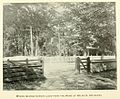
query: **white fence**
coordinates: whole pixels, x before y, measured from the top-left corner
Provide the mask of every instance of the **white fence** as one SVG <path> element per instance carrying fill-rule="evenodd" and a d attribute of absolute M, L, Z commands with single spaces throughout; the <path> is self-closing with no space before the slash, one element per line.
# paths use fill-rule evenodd
<path fill-rule="evenodd" d="M 44 60 L 44 62 L 49 63 L 64 63 L 62 62 L 67 63 L 74 63 L 76 58 L 76 57 L 80 57 L 81 59 L 89 57 L 87 56 L 54 56 L 50 57 L 46 56 L 38 56 L 40 57 L 36 56 L 17 56 L 15 57 L 7 57 L 3 58 L 3 61 L 6 61 L 7 59 L 14 60 L 25 60 L 26 58 L 31 59 L 40 59 L 40 58 Z M 89 56 L 90 58 L 90 60 L 95 60 L 108 59 L 116 59 L 116 57 L 114 56 Z"/>
<path fill-rule="evenodd" d="M 44 61 L 44 62 L 51 63 L 63 63 L 61 62 L 70 63 L 74 63 L 76 58 L 76 57 L 80 57 L 82 59 L 89 57 L 87 56 L 56 56 L 54 57 L 43 57 Z M 116 57 L 114 56 L 88 56 L 91 58 L 89 59 L 93 61 L 94 60 L 110 59 L 116 59 Z"/>

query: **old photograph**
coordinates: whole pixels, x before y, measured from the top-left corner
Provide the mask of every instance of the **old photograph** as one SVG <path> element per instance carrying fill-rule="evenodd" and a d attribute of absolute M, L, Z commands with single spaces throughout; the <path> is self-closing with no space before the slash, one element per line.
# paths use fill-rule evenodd
<path fill-rule="evenodd" d="M 117 64 L 116 41 L 116 6 L 115 2 L 44 2 L 40 3 L 4 3 L 3 6 L 3 90 L 11 91 L 16 90 L 52 90 L 117 90 Z"/>

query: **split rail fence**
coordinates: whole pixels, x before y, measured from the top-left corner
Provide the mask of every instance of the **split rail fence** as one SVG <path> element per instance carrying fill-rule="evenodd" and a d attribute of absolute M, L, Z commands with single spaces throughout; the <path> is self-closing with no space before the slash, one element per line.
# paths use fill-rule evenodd
<path fill-rule="evenodd" d="M 98 59 L 91 59 L 91 57 L 88 57 L 84 58 L 80 58 L 81 61 L 79 62 L 80 64 L 81 69 L 86 69 L 87 73 L 94 72 L 99 72 L 103 71 L 112 70 L 117 68 L 116 59 L 114 58 Z"/>
<path fill-rule="evenodd" d="M 3 81 L 6 82 L 16 81 L 25 80 L 31 80 L 42 77 L 43 75 L 44 77 L 44 63 L 64 63 L 73 64 L 71 65 L 75 66 L 75 61 L 77 57 L 79 57 L 81 60 L 81 64 L 84 64 L 81 67 L 81 69 L 86 69 L 86 70 L 88 73 L 96 71 L 100 72 L 101 71 L 115 69 L 117 68 L 116 61 L 116 60 L 115 56 L 103 56 L 105 57 L 97 56 L 88 56 L 90 57 L 85 56 L 69 56 L 65 57 L 64 56 L 60 57 L 43 57 L 39 58 L 37 57 L 33 58 L 32 56 L 31 58 L 29 57 L 20 58 L 19 60 L 19 56 L 17 60 L 14 59 L 15 57 L 13 59 L 11 58 L 7 58 L 7 59 L 3 61 Z"/>
<path fill-rule="evenodd" d="M 26 58 L 26 60 L 12 60 L 8 59 L 5 61 L 3 61 L 3 82 L 11 82 L 25 80 L 33 80 L 40 77 L 44 76 L 44 63 L 42 59 L 30 59 Z"/>
<path fill-rule="evenodd" d="M 115 69 L 117 68 L 116 59 L 116 57 L 114 56 L 55 56 L 53 57 L 43 57 L 44 61 L 47 63 L 64 63 L 73 64 L 74 67 L 75 65 L 75 61 L 77 57 L 79 57 L 81 60 L 82 64 L 79 65 L 83 65 L 81 67 L 81 69 L 86 69 L 88 73 L 91 72 L 100 72 L 102 71 Z"/>

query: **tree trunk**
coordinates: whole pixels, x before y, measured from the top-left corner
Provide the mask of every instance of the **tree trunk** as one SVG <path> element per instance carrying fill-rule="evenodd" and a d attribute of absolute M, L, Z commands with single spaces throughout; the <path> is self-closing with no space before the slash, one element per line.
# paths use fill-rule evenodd
<path fill-rule="evenodd" d="M 35 48 L 35 56 L 39 55 L 38 54 L 38 36 L 36 36 L 36 41 L 35 45 L 36 43 Z"/>
<path fill-rule="evenodd" d="M 27 48 L 26 44 L 25 43 L 24 51 L 24 55 L 27 56 L 28 55 Z"/>
<path fill-rule="evenodd" d="M 16 46 L 17 54 L 18 56 L 19 52 L 18 43 L 17 44 L 17 48 Z"/>
<path fill-rule="evenodd" d="M 23 40 L 23 48 L 22 53 L 24 57 L 25 52 L 24 54 L 25 44 Z"/>
<path fill-rule="evenodd" d="M 33 56 L 33 39 L 32 30 L 32 26 L 30 26 L 30 35 L 31 47 L 31 56 Z"/>

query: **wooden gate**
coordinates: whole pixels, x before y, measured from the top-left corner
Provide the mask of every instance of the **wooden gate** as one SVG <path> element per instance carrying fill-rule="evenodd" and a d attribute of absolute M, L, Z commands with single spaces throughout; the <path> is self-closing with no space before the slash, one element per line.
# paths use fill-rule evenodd
<path fill-rule="evenodd" d="M 112 67 L 112 66 L 109 68 L 108 69 L 106 65 L 106 69 L 104 64 L 109 64 L 107 63 L 111 64 L 109 63 L 116 63 L 116 60 L 117 59 L 110 59 L 112 58 L 108 59 L 110 58 L 104 59 L 90 59 L 90 57 L 83 58 L 77 57 L 75 63 L 78 64 L 79 63 L 80 68 L 75 68 L 77 69 L 84 69 L 88 72 L 86 73 L 89 73 L 93 71 L 93 66 L 94 64 L 98 64 L 99 63 L 100 64 L 99 69 L 101 66 L 102 70 L 103 71 L 107 70 L 116 69 L 117 68 L 116 64 L 114 64 L 116 65 Z M 79 71 L 81 70 L 77 70 Z M 78 61 L 79 61 L 79 62 L 78 63 Z"/>

